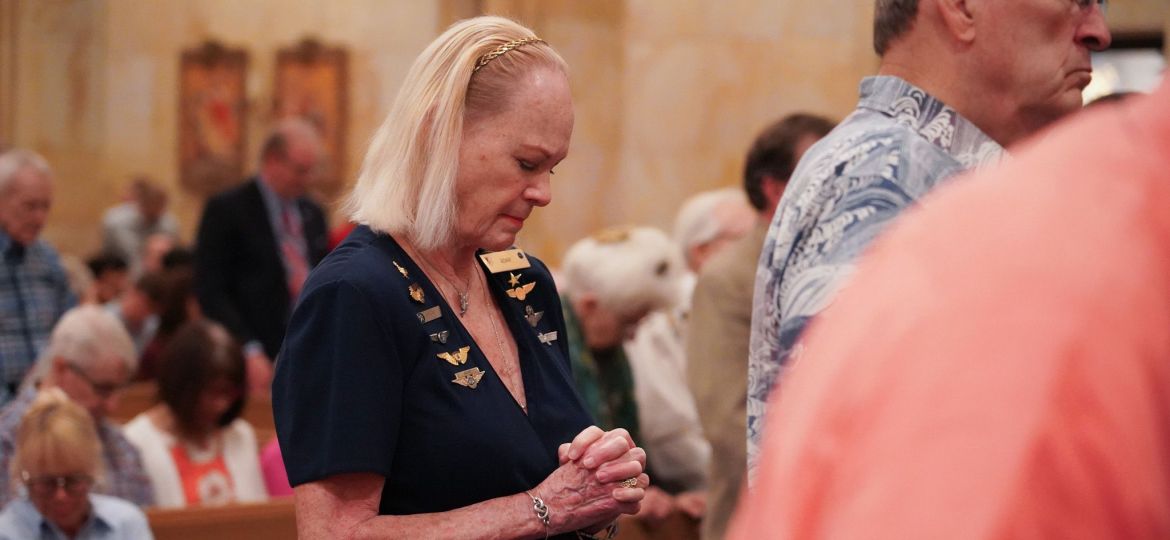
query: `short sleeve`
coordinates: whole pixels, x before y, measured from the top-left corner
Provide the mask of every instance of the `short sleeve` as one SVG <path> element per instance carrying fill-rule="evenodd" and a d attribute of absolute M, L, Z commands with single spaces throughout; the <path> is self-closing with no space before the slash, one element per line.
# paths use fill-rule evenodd
<path fill-rule="evenodd" d="M 391 334 L 385 331 L 384 322 L 371 303 L 371 297 L 349 281 L 334 281 L 315 287 L 307 292 L 294 312 L 277 366 L 273 387 L 273 402 L 277 433 L 290 483 L 295 486 L 337 474 L 367 472 L 388 476 L 400 426 L 403 373 Z"/>

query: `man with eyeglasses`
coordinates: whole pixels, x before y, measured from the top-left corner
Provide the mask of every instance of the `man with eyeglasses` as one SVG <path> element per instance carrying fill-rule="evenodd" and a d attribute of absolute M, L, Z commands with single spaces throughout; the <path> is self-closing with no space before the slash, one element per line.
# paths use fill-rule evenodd
<path fill-rule="evenodd" d="M 832 132 L 804 155 L 783 197 L 765 241 L 755 283 L 748 376 L 748 479 L 753 481 L 767 401 L 785 365 L 799 361 L 801 334 L 810 321 L 828 306 L 852 272 L 856 259 L 903 210 L 961 171 L 998 162 L 1004 150 L 1083 106 L 1081 92 L 1091 80 L 1090 52 L 1106 49 L 1111 40 L 1100 1 L 1082 0 L 875 0 L 874 46 L 881 59 L 878 75 L 862 80 L 859 107 Z M 882 325 L 881 313 L 872 313 L 874 325 Z"/>
<path fill-rule="evenodd" d="M 302 119 L 287 119 L 275 126 L 262 146 L 259 175 L 208 200 L 198 230 L 195 253 L 195 293 L 205 314 L 225 326 L 246 349 L 250 390 L 267 393 L 274 359 L 281 345 L 292 308 L 308 273 L 324 256 L 329 248 L 324 211 L 306 195 L 317 168 L 324 158 L 322 142 L 315 127 Z"/>
<path fill-rule="evenodd" d="M 73 401 L 87 410 L 95 421 L 102 448 L 104 482 L 94 486 L 94 492 L 121 497 L 142 506 L 151 506 L 154 501 L 153 492 L 137 449 L 122 435 L 119 427 L 105 417 L 116 408 L 119 391 L 128 384 L 137 368 L 138 361 L 133 342 L 118 319 L 99 306 L 87 305 L 67 311 L 54 328 L 48 343 L 15 400 L 0 410 L 0 476 L 0 504 L 5 504 L 15 496 L 13 480 L 8 473 L 15 446 L 16 432 L 22 418 L 39 391 L 58 388 Z"/>

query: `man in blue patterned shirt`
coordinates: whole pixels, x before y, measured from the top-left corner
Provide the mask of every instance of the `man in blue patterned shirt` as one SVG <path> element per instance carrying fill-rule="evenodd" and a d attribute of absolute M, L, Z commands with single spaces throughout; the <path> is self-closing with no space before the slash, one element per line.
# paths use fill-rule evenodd
<path fill-rule="evenodd" d="M 17 387 L 47 340 L 50 332 L 59 317 L 76 302 L 54 249 L 38 237 L 45 224 L 52 200 L 52 175 L 47 163 L 37 154 L 24 150 L 12 150 L 0 155 L 0 258 L 0 343 L 0 405 L 12 398 Z"/>
<path fill-rule="evenodd" d="M 1007 147 L 1082 106 L 1081 92 L 1091 78 L 1090 51 L 1106 49 L 1111 39 L 1098 0 L 989 0 L 978 2 L 951 0 L 875 0 L 874 46 L 881 59 L 879 75 L 862 80 L 858 107 L 835 130 L 808 151 L 799 164 L 771 224 L 760 259 L 754 293 L 748 380 L 748 480 L 753 476 L 767 399 L 784 366 L 799 359 L 799 338 L 807 323 L 827 306 L 851 272 L 856 258 L 903 209 L 949 178 L 967 169 L 997 162 Z M 874 324 L 880 324 L 881 313 L 874 313 Z"/>

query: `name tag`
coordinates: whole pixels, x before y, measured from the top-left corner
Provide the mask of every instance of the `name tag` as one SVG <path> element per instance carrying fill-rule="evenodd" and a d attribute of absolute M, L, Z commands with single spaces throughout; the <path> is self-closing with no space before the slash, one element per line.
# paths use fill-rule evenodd
<path fill-rule="evenodd" d="M 480 258 L 492 274 L 521 269 L 530 268 L 531 265 L 523 251 L 518 248 L 513 248 L 507 250 L 480 254 Z"/>

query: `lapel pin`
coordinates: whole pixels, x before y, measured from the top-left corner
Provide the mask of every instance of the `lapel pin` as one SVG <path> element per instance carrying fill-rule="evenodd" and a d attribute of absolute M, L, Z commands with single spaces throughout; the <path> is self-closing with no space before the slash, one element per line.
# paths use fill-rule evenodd
<path fill-rule="evenodd" d="M 529 293 L 531 293 L 537 283 L 532 282 L 507 290 L 506 292 L 509 297 L 516 299 L 520 301 L 524 301 Z"/>
<path fill-rule="evenodd" d="M 441 316 L 441 311 L 439 306 L 434 306 L 416 314 L 419 321 L 424 324 L 440 318 Z"/>
<path fill-rule="evenodd" d="M 396 268 L 399 273 L 405 278 L 409 278 L 409 275 L 407 270 L 396 262 L 397 261 L 392 261 L 393 264 Z"/>
<path fill-rule="evenodd" d="M 439 332 L 430 334 L 431 341 L 442 344 L 446 344 L 448 339 L 449 331 L 444 330 Z"/>
<path fill-rule="evenodd" d="M 482 371 L 477 366 L 470 369 L 461 371 L 456 373 L 452 382 L 472 389 L 476 388 L 481 379 L 486 372 Z"/>
<path fill-rule="evenodd" d="M 554 340 L 555 342 L 558 338 L 557 330 L 545 333 L 537 333 L 538 340 L 542 343 L 546 345 L 551 345 Z"/>
<path fill-rule="evenodd" d="M 461 365 L 466 363 L 469 350 L 470 350 L 470 346 L 464 346 L 455 351 L 438 353 L 436 356 L 441 359 L 446 361 L 454 366 Z"/>
<path fill-rule="evenodd" d="M 408 291 L 411 299 L 417 303 L 421 304 L 425 302 L 425 295 L 423 290 L 418 283 L 413 283 L 408 287 Z"/>
<path fill-rule="evenodd" d="M 531 327 L 535 328 L 541 319 L 543 315 L 543 311 L 536 311 L 529 305 L 525 305 L 525 313 L 524 317 Z"/>

